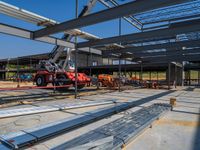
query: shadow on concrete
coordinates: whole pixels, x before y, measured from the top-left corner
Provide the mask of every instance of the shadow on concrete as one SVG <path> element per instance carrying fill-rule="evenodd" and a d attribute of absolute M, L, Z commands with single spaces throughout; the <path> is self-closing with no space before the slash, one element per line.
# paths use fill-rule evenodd
<path fill-rule="evenodd" d="M 174 110 L 172 111 L 175 112 L 184 113 L 191 114 L 200 115 L 200 113 L 190 112 L 186 111 Z"/>
<path fill-rule="evenodd" d="M 182 100 L 177 100 L 177 102 L 186 103 L 195 104 L 199 105 L 200 103 L 200 102 L 190 102 Z"/>
<path fill-rule="evenodd" d="M 200 114 L 199 116 L 198 123 L 195 136 L 194 138 L 193 149 L 191 150 L 200 150 Z M 200 108 L 199 110 L 199 115 L 200 113 Z"/>
<path fill-rule="evenodd" d="M 64 96 L 66 99 L 66 96 L 74 95 L 74 89 L 57 89 L 55 93 L 53 93 L 53 90 L 49 90 L 46 92 L 34 93 L 27 94 L 23 94 L 15 96 L 6 96 L 0 97 L 0 104 L 4 104 L 17 101 L 22 101 L 27 100 L 34 101 L 34 99 L 37 99 L 44 98 L 43 102 L 44 100 L 45 102 L 45 99 L 49 101 L 50 100 L 55 100 L 54 96 L 55 97 L 57 98 L 55 99 L 59 99 L 56 97 L 59 96 L 63 98 Z M 82 93 L 80 92 L 87 92 L 85 91 L 89 92 L 96 91 L 96 89 L 82 89 L 78 92 Z M 50 98 L 52 99 L 49 99 Z"/>
<path fill-rule="evenodd" d="M 194 91 L 195 87 L 189 87 L 184 90 L 185 91 Z"/>
<path fill-rule="evenodd" d="M 0 97 L 0 104 L 4 104 L 18 101 L 22 101 L 27 100 L 34 101 L 35 98 L 35 100 L 37 99 L 44 98 L 45 101 L 45 97 L 47 100 L 51 100 L 47 98 L 52 98 L 50 99 L 55 100 L 54 97 L 59 96 L 67 96 L 70 94 L 62 94 L 62 95 L 59 93 L 53 93 L 55 94 L 49 93 L 41 93 L 39 94 L 25 94 L 17 96 L 10 96 Z"/>

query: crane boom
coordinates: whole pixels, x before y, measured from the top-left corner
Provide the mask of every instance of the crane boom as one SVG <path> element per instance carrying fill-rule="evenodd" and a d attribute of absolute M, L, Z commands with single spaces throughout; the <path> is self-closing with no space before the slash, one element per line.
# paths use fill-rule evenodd
<path fill-rule="evenodd" d="M 63 46 L 55 46 L 51 53 L 49 55 L 50 59 L 48 60 L 53 63 L 57 63 L 56 62 L 62 53 L 65 49 L 65 47 Z M 82 11 L 81 12 L 78 17 L 81 17 L 86 15 L 89 14 L 92 9 L 95 5 L 97 1 L 98 0 L 89 0 L 87 5 L 85 6 L 84 7 Z M 63 34 L 65 35 L 61 38 L 68 41 L 70 41 L 73 37 L 73 35 L 67 34 Z M 63 66 L 64 69 L 67 66 Z M 67 64 L 66 62 L 63 64 Z M 67 57 L 66 60 L 68 60 Z"/>

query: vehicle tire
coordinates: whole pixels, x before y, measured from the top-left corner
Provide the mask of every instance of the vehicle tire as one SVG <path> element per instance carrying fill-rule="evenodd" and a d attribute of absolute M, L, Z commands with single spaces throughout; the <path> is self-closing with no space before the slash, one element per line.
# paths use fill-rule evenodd
<path fill-rule="evenodd" d="M 99 82 L 97 83 L 99 87 L 103 87 L 103 83 L 101 82 Z"/>
<path fill-rule="evenodd" d="M 79 90 L 85 87 L 85 84 L 80 84 L 82 85 L 77 85 L 77 89 L 79 89 Z"/>
<path fill-rule="evenodd" d="M 36 79 L 36 85 L 40 87 L 43 86 L 47 86 L 47 82 L 46 84 L 44 76 L 37 76 Z"/>
<path fill-rule="evenodd" d="M 58 81 L 60 82 L 56 82 L 56 86 L 61 86 L 68 85 L 67 81 Z M 66 76 L 64 75 L 58 75 L 57 78 L 59 80 L 67 80 Z M 67 89 L 70 87 L 65 87 Z"/>

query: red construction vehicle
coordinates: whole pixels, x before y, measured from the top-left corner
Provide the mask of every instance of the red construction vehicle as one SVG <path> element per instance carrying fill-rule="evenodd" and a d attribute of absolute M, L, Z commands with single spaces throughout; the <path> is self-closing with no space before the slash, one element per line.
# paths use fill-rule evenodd
<path fill-rule="evenodd" d="M 54 59 L 46 60 L 44 60 L 40 61 L 39 66 L 40 66 L 39 69 L 36 74 L 34 80 L 35 81 L 37 86 L 47 86 L 48 83 L 52 83 L 53 85 L 55 84 L 56 86 L 73 85 L 75 84 L 75 78 L 74 65 L 73 61 L 70 60 L 70 54 L 71 56 L 70 49 L 68 49 L 67 58 L 64 63 L 63 65 L 61 60 L 59 64 L 55 64 Z M 90 83 L 90 78 L 86 75 L 83 73 L 78 73 L 77 80 L 78 85 L 77 88 L 80 89 L 84 87 L 89 81 Z M 55 56 L 54 58 L 56 58 Z"/>
<path fill-rule="evenodd" d="M 54 85 L 58 86 L 71 85 L 75 85 L 75 79 L 74 64 L 72 60 L 71 59 L 71 52 L 72 50 L 68 48 L 67 51 L 67 56 L 65 60 L 64 61 L 60 61 L 58 64 L 56 63 L 62 53 L 66 48 L 62 46 L 55 46 L 55 47 L 51 53 L 49 55 L 50 59 L 48 60 L 44 60 L 40 61 L 39 65 L 39 69 L 36 74 L 34 80 L 35 81 L 37 86 L 47 86 L 48 83 L 52 83 Z M 89 81 L 90 83 L 90 79 L 86 74 L 82 73 L 78 73 L 77 78 L 77 88 L 80 89 L 84 87 Z M 80 14 L 79 17 L 81 17 L 88 14 L 97 1 L 98 0 L 90 0 L 88 3 L 88 5 L 84 7 L 84 8 Z M 63 39 L 67 41 L 70 41 L 73 37 L 73 36 L 68 34 L 64 34 Z"/>

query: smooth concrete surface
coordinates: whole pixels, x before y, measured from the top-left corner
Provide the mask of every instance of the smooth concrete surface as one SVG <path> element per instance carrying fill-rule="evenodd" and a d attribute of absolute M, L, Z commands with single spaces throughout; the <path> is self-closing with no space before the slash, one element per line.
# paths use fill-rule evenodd
<path fill-rule="evenodd" d="M 42 102 L 38 102 L 33 105 L 37 106 L 67 103 L 78 101 L 87 101 L 113 99 L 117 99 L 121 102 L 125 102 L 129 100 L 134 101 L 140 100 L 144 103 L 126 111 L 101 120 L 95 122 L 77 129 L 63 134 L 42 142 L 27 149 L 47 150 L 54 147 L 67 141 L 97 128 L 101 126 L 117 119 L 127 114 L 127 112 L 133 112 L 143 107 L 148 106 L 154 103 L 169 103 L 169 99 L 174 96 L 177 100 L 177 105 L 172 111 L 167 113 L 159 120 L 154 123 L 152 128 L 146 130 L 134 140 L 125 146 L 127 150 L 200 150 L 200 114 L 200 90 L 196 88 L 190 89 L 186 88 L 181 90 L 175 90 L 167 91 L 169 90 L 151 89 L 146 89 L 128 90 L 120 92 L 113 92 L 88 96 L 82 96 L 79 100 L 75 100 L 71 98 L 67 98 L 62 100 L 56 101 Z M 85 112 L 107 107 L 112 105 L 103 105 L 101 106 L 89 107 L 85 108 L 75 109 L 45 113 L 10 118 L 0 119 L 0 134 L 5 134 L 18 131 L 24 129 L 30 128 L 55 121 L 73 116 Z M 15 107 L 11 107 L 8 109 L 16 108 L 22 106 L 16 106 Z M 27 105 L 26 107 L 31 105 Z"/>

